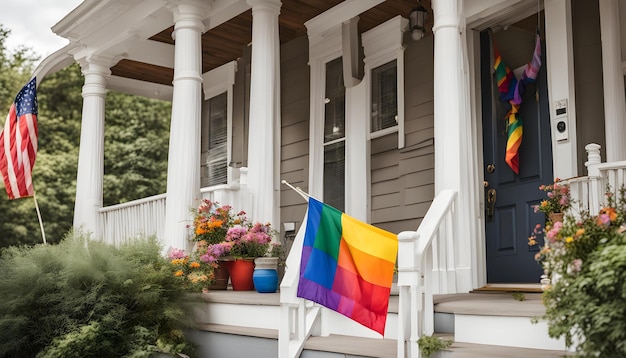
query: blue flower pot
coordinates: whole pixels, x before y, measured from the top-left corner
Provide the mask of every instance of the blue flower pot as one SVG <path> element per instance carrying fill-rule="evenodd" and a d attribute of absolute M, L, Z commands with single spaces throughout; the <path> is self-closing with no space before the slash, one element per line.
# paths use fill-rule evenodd
<path fill-rule="evenodd" d="M 278 286 L 278 277 L 277 270 L 273 269 L 255 269 L 253 275 L 253 280 L 255 289 L 260 293 L 276 293 Z"/>

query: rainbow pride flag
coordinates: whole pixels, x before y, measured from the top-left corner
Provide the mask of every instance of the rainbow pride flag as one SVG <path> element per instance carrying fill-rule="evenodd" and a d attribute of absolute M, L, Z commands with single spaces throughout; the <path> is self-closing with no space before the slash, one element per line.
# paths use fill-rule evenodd
<path fill-rule="evenodd" d="M 389 298 L 398 247 L 397 235 L 388 232 L 357 220 L 340 211 L 313 198 L 309 198 L 307 221 L 303 247 L 297 296 L 313 301 L 344 315 L 384 336 Z"/>
<path fill-rule="evenodd" d="M 526 86 L 535 82 L 541 66 L 541 45 L 540 36 L 537 32 L 535 39 L 535 47 L 532 58 L 525 68 L 518 82 L 514 74 L 505 64 L 494 42 L 494 67 L 496 80 L 501 101 L 510 103 L 511 107 L 506 116 L 507 124 L 507 138 L 505 160 L 511 169 L 517 174 L 519 174 L 519 149 L 522 142 L 523 128 L 522 121 L 518 114 L 522 99 Z"/>

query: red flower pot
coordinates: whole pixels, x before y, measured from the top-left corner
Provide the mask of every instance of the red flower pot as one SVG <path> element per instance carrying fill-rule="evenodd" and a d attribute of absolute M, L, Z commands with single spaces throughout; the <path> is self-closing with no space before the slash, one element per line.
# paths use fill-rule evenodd
<path fill-rule="evenodd" d="M 237 259 L 233 261 L 228 261 L 222 262 L 227 264 L 228 269 L 233 290 L 238 290 L 242 291 L 255 289 L 253 280 L 254 266 L 254 261 L 251 259 Z"/>

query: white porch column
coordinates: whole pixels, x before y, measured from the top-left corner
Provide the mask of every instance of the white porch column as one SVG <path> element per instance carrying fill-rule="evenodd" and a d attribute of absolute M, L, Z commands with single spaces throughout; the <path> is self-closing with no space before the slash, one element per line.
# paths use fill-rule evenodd
<path fill-rule="evenodd" d="M 599 0 L 602 50 L 605 123 L 606 149 L 607 162 L 626 160 L 626 145 L 623 138 L 626 133 L 626 107 L 624 85 L 624 78 L 622 68 L 619 9 L 619 0 Z"/>
<path fill-rule="evenodd" d="M 93 233 L 96 237 L 100 237 L 99 226 L 99 215 L 98 210 L 102 208 L 103 202 L 104 145 L 105 96 L 107 92 L 106 85 L 107 79 L 110 75 L 111 58 L 105 57 L 89 57 L 78 60 L 81 66 L 84 77 L 84 83 L 82 91 L 83 102 L 79 153 L 73 227 Z"/>
<path fill-rule="evenodd" d="M 249 189 L 253 196 L 253 210 L 251 219 L 263 222 L 270 222 L 274 227 L 278 227 L 279 182 L 280 140 L 280 81 L 279 77 L 280 61 L 279 25 L 278 20 L 281 4 L 280 0 L 247 0 L 248 4 L 252 7 L 253 22 L 252 31 L 251 77 L 250 92 L 250 105 L 248 151 Z"/>
<path fill-rule="evenodd" d="M 201 86 L 202 82 L 201 71 L 201 34 L 204 28 L 202 21 L 206 16 L 206 6 L 200 1 L 184 0 L 171 2 L 171 9 L 174 15 L 175 62 L 174 69 L 172 109 L 168 161 L 167 194 L 164 237 L 160 238 L 165 250 L 171 247 L 185 249 L 187 245 L 186 237 L 187 233 L 186 225 L 191 224 L 190 209 L 196 206 L 200 197 L 200 152 Z"/>
<path fill-rule="evenodd" d="M 460 18 L 461 14 L 459 0 L 433 0 L 432 5 L 434 17 L 434 125 L 435 147 L 435 191 L 436 195 L 443 189 L 452 189 L 458 192 L 455 228 L 455 240 L 457 287 L 458 292 L 467 292 L 473 288 L 471 265 L 472 260 L 470 215 L 472 208 L 469 203 L 472 190 L 469 179 L 472 174 L 470 170 L 472 163 L 466 160 L 467 153 L 471 153 L 472 149 L 469 145 L 471 133 L 469 130 L 471 118 L 469 113 L 464 110 L 468 92 L 463 76 L 463 63 L 466 56 L 461 47 L 461 33 Z"/>

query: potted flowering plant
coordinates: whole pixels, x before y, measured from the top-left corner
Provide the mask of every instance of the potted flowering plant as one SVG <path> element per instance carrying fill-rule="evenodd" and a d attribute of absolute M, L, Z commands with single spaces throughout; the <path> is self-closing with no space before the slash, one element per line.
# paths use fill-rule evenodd
<path fill-rule="evenodd" d="M 194 217 L 193 222 L 194 233 L 193 238 L 194 241 L 206 241 L 207 244 L 214 244 L 224 241 L 228 230 L 236 225 L 240 224 L 246 220 L 244 210 L 236 214 L 233 214 L 231 205 L 221 205 L 217 202 L 213 202 L 205 198 L 197 208 L 193 210 Z"/>
<path fill-rule="evenodd" d="M 570 196 L 570 189 L 569 185 L 564 183 L 558 178 L 556 178 L 553 184 L 543 185 L 539 185 L 539 190 L 544 191 L 547 197 L 546 199 L 542 200 L 540 204 L 534 207 L 534 212 L 541 212 L 545 213 L 549 220 L 552 222 L 562 221 L 564 212 L 571 207 L 572 202 Z"/>
<path fill-rule="evenodd" d="M 277 250 L 277 244 L 272 243 L 272 238 L 276 236 L 276 232 L 269 223 L 263 224 L 259 222 L 252 223 L 244 219 L 240 224 L 233 227 L 228 230 L 224 242 L 208 245 L 204 254 L 201 259 L 209 262 L 218 260 L 225 257 L 230 259 L 224 263 L 227 265 L 232 285 L 234 290 L 251 290 L 255 288 L 253 281 L 253 275 L 255 267 L 255 259 L 261 257 L 270 256 L 272 252 Z"/>

